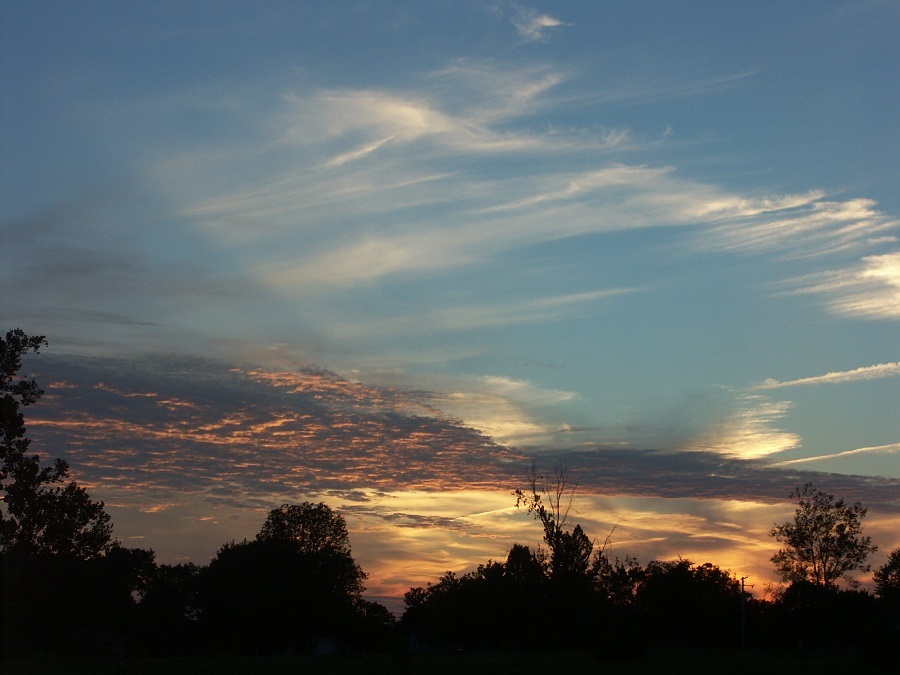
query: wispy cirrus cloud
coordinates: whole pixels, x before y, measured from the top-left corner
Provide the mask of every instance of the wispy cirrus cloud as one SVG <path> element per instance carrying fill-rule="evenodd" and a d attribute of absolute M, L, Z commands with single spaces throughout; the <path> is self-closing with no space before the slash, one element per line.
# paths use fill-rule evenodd
<path fill-rule="evenodd" d="M 554 434 L 565 429 L 565 425 L 544 422 L 541 413 L 552 407 L 578 397 L 574 392 L 542 388 L 528 381 L 502 376 L 482 376 L 459 382 L 462 386 L 441 394 L 436 401 L 440 408 L 453 414 L 499 443 L 513 447 L 526 445 L 531 446 L 546 444 Z"/>
<path fill-rule="evenodd" d="M 749 196 L 680 175 L 675 167 L 602 160 L 609 153 L 627 153 L 636 149 L 628 129 L 578 129 L 573 134 L 534 124 L 537 112 L 563 107 L 566 97 L 554 90 L 573 76 L 549 67 L 510 68 L 483 61 L 457 60 L 404 88 L 298 90 L 287 94 L 267 116 L 261 143 L 234 146 L 233 162 L 215 157 L 216 171 L 199 171 L 203 175 L 220 175 L 220 165 L 254 168 L 250 182 L 239 172 L 202 190 L 179 210 L 215 240 L 239 252 L 245 274 L 263 287 L 291 297 L 379 283 L 395 275 L 425 276 L 435 271 L 490 264 L 493 257 L 520 247 L 577 236 L 656 227 L 686 228 L 688 249 L 809 260 L 886 243 L 897 223 L 868 199 L 838 200 L 817 189 L 795 194 Z M 892 275 L 885 262 L 870 257 L 867 270 L 859 270 L 853 294 L 845 278 L 819 280 L 844 285 L 840 312 L 868 316 L 885 314 Z M 485 156 L 537 161 L 516 161 L 512 170 L 486 175 L 481 169 Z M 183 183 L 173 163 L 160 167 L 165 181 Z M 548 167 L 545 158 L 550 154 L 563 160 Z M 189 165 L 193 183 L 199 166 Z"/>
<path fill-rule="evenodd" d="M 826 302 L 830 311 L 838 315 L 861 319 L 890 320 L 900 318 L 900 252 L 863 257 L 857 265 L 838 270 L 831 270 L 798 277 L 786 282 L 795 289 L 787 292 L 794 295 L 821 294 L 829 298 Z"/>
<path fill-rule="evenodd" d="M 806 471 L 816 471 L 831 475 L 846 474 L 871 477 L 896 476 L 900 473 L 900 443 L 895 442 L 840 451 L 829 454 L 819 454 L 776 462 L 769 465 L 778 470 L 791 470 L 802 469 Z M 863 502 L 869 502 L 869 495 L 864 495 Z"/>
<path fill-rule="evenodd" d="M 771 463 L 769 466 L 774 467 L 780 467 L 836 460 L 853 456 L 890 455 L 900 454 L 900 443 L 894 443 L 879 446 L 863 447 L 831 454 L 800 458 Z"/>
<path fill-rule="evenodd" d="M 702 247 L 710 250 L 753 253 L 772 252 L 782 258 L 796 258 L 828 255 L 852 248 L 861 248 L 900 226 L 900 222 L 875 208 L 876 203 L 869 199 L 852 199 L 844 201 L 827 200 L 821 192 L 813 191 L 805 195 L 792 195 L 775 198 L 749 199 L 729 197 L 703 205 L 697 215 L 711 225 L 703 233 Z"/>
<path fill-rule="evenodd" d="M 134 295 L 158 288 L 158 310 L 151 318 L 167 323 L 175 297 L 217 308 L 235 297 L 304 298 L 385 282 L 398 275 L 423 278 L 437 271 L 490 266 L 499 256 L 527 246 L 579 236 L 660 227 L 685 229 L 686 249 L 798 259 L 811 266 L 830 255 L 889 245 L 897 223 L 868 199 L 838 200 L 817 189 L 795 194 L 747 195 L 681 175 L 676 167 L 622 161 L 635 147 L 628 129 L 591 128 L 565 132 L 535 124 L 536 112 L 562 107 L 567 99 L 557 89 L 573 75 L 551 67 L 506 68 L 490 62 L 460 59 L 401 88 L 296 90 L 259 112 L 260 125 L 236 129 L 236 140 L 210 151 L 178 148 L 148 171 L 172 203 L 176 215 L 193 225 L 192 232 L 209 239 L 224 258 L 216 270 L 177 260 L 152 263 L 125 240 L 112 257 L 93 252 L 72 233 L 90 230 L 84 214 L 51 230 L 29 257 L 30 273 L 10 276 L 40 280 L 27 289 L 33 305 L 78 306 L 85 314 L 111 309 L 128 308 Z M 864 256 L 856 267 L 809 274 L 792 281 L 793 292 L 822 295 L 833 313 L 860 318 L 897 318 L 900 314 L 900 278 L 897 254 Z M 485 158 L 516 158 L 511 170 L 486 174 L 481 167 Z M 438 326 L 460 319 L 453 305 L 427 310 Z M 518 302 L 486 318 L 508 323 Z M 495 311 L 501 302 L 482 306 Z M 548 155 L 562 160 L 547 164 Z"/>
<path fill-rule="evenodd" d="M 539 110 L 541 96 L 565 80 L 564 74 L 549 70 L 539 69 L 521 72 L 476 66 L 468 62 L 456 62 L 451 66 L 432 74 L 431 87 L 416 91 L 363 90 L 353 89 L 320 91 L 311 96 L 292 93 L 285 96 L 286 109 L 282 113 L 282 128 L 277 142 L 307 146 L 320 144 L 324 140 L 342 146 L 342 150 L 324 161 L 325 168 L 335 168 L 355 160 L 361 160 L 382 149 L 416 143 L 421 153 L 425 142 L 433 144 L 443 152 L 455 153 L 466 152 L 483 153 L 533 150 L 546 145 L 546 132 L 533 131 L 524 126 L 514 129 L 507 126 L 511 120 L 526 118 Z"/>
<path fill-rule="evenodd" d="M 606 304 L 620 297 L 640 292 L 640 288 L 613 288 L 566 294 L 531 297 L 516 297 L 490 304 L 470 304 L 423 310 L 412 315 L 385 316 L 375 319 L 355 317 L 346 321 L 335 322 L 331 328 L 335 334 L 364 332 L 371 336 L 417 335 L 424 333 L 449 333 L 522 324 L 540 323 L 600 311 Z"/>
<path fill-rule="evenodd" d="M 704 432 L 685 443 L 681 448 L 685 450 L 710 452 L 745 459 L 756 459 L 788 450 L 800 446 L 802 439 L 798 434 L 777 428 L 775 424 L 784 417 L 794 405 L 789 401 L 773 401 L 765 396 L 753 394 L 742 394 L 737 397 L 735 406 L 725 418 L 714 424 Z"/>
<path fill-rule="evenodd" d="M 570 25 L 550 15 L 541 13 L 536 9 L 520 5 L 516 3 L 509 3 L 511 10 L 511 20 L 520 35 L 528 41 L 542 41 L 547 39 L 549 29 Z"/>
<path fill-rule="evenodd" d="M 768 379 L 761 383 L 750 388 L 754 390 L 760 390 L 807 385 L 813 385 L 829 383 L 840 383 L 876 379 L 900 375 L 900 362 L 892 362 L 857 368 L 852 370 L 830 372 L 824 375 L 802 378 L 786 381 L 781 381 L 773 379 Z"/>

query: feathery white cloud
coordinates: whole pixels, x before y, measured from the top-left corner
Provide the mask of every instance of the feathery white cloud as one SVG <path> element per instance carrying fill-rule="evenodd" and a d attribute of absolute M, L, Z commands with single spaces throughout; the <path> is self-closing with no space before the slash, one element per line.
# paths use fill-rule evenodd
<path fill-rule="evenodd" d="M 864 257 L 857 266 L 840 270 L 834 270 L 795 278 L 791 283 L 797 287 L 791 294 L 824 294 L 832 297 L 826 303 L 833 313 L 854 318 L 873 319 L 900 319 L 900 252 Z"/>
<path fill-rule="evenodd" d="M 774 401 L 762 395 L 742 394 L 738 398 L 736 407 L 729 416 L 683 446 L 683 450 L 715 452 L 723 455 L 747 459 L 756 459 L 795 448 L 800 446 L 802 440 L 800 435 L 774 427 L 775 423 L 784 417 L 793 405 L 791 401 Z"/>
<path fill-rule="evenodd" d="M 532 8 L 528 8 L 517 5 L 513 5 L 513 14 L 512 21 L 520 35 L 530 41 L 540 41 L 546 39 L 546 34 L 549 29 L 567 25 L 562 21 L 546 14 L 542 14 Z"/>
<path fill-rule="evenodd" d="M 851 248 L 864 246 L 887 231 L 898 226 L 900 222 L 877 210 L 874 201 L 869 199 L 853 199 L 845 201 L 824 200 L 822 192 L 814 191 L 804 195 L 790 195 L 778 198 L 766 198 L 749 200 L 730 196 L 700 206 L 698 218 L 713 225 L 703 231 L 701 247 L 708 250 L 738 252 L 774 252 L 783 257 L 794 258 L 826 255 Z"/>
<path fill-rule="evenodd" d="M 782 388 L 792 386 L 847 382 L 874 379 L 900 375 L 900 362 L 892 362 L 863 367 L 847 371 L 830 372 L 824 375 L 797 379 L 788 381 L 780 381 L 771 378 L 751 388 L 756 390 Z"/>
<path fill-rule="evenodd" d="M 462 305 L 439 308 L 403 316 L 354 319 L 335 323 L 331 328 L 336 338 L 349 334 L 363 334 L 373 337 L 397 335 L 415 335 L 423 333 L 440 334 L 519 324 L 525 324 L 556 320 L 590 311 L 597 311 L 596 303 L 639 291 L 635 288 L 613 288 L 578 293 L 517 299 L 495 303 Z"/>
<path fill-rule="evenodd" d="M 793 465 L 834 460 L 840 458 L 845 458 L 849 456 L 868 455 L 887 455 L 900 454 L 900 442 L 886 445 L 866 447 L 829 454 L 783 461 L 770 464 L 767 466 L 776 467 Z"/>
<path fill-rule="evenodd" d="M 272 122 L 262 143 L 234 144 L 230 162 L 220 154 L 210 159 L 206 171 L 194 161 L 179 172 L 177 162 L 161 167 L 161 182 L 171 183 L 176 200 L 183 185 L 191 184 L 193 193 L 179 212 L 194 219 L 216 242 L 234 251 L 247 275 L 263 287 L 294 296 L 373 283 L 397 274 L 423 275 L 464 265 L 488 264 L 494 256 L 526 246 L 570 237 L 649 227 L 684 227 L 697 232 L 686 237 L 692 250 L 770 255 L 779 258 L 819 258 L 846 250 L 866 250 L 890 242 L 897 223 L 868 199 L 836 200 L 817 190 L 792 194 L 747 196 L 707 182 L 680 177 L 674 167 L 603 161 L 611 149 L 631 146 L 629 130 L 617 129 L 569 134 L 532 126 L 535 113 L 564 103 L 549 93 L 568 76 L 548 67 L 502 68 L 488 61 L 459 60 L 420 79 L 419 86 L 403 90 L 333 89 L 289 94 L 266 119 Z M 794 283 L 795 292 L 825 294 L 831 311 L 848 316 L 891 319 L 900 316 L 900 264 L 897 255 L 865 257 L 857 268 L 808 276 Z M 513 170 L 487 175 L 483 169 L 485 157 L 517 160 Z M 559 156 L 559 164 L 543 161 L 548 155 Z M 590 165 L 583 164 L 584 153 L 594 153 Z"/>
<path fill-rule="evenodd" d="M 510 446 L 543 443 L 562 428 L 560 426 L 541 420 L 538 410 L 574 399 L 578 396 L 572 392 L 537 387 L 533 383 L 504 376 L 482 376 L 468 382 L 460 380 L 461 388 L 436 398 L 436 403 L 444 410 L 459 417 L 466 425 L 477 429 L 499 443 Z"/>

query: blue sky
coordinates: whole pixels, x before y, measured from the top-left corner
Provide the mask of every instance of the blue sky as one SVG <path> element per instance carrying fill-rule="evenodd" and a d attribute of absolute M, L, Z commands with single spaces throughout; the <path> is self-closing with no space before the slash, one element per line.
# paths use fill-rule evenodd
<path fill-rule="evenodd" d="M 900 8 L 895 2 L 685 3 L 405 3 L 4 3 L 2 11 L 2 142 L 3 324 L 47 336 L 51 346 L 33 365 L 49 393 L 31 428 L 36 444 L 71 459 L 78 478 L 115 507 L 119 536 L 142 537 L 165 559 L 208 557 L 219 542 L 254 533 L 266 504 L 326 496 L 345 509 L 374 589 L 395 595 L 407 583 L 502 556 L 514 537 L 538 538 L 507 504 L 520 465 L 533 455 L 549 465 L 563 453 L 582 494 L 583 515 L 600 537 L 618 521 L 619 551 L 655 557 L 695 554 L 764 576 L 771 545 L 764 532 L 791 508 L 778 500 L 806 478 L 853 498 L 877 495 L 871 512 L 884 550 L 896 545 L 900 460 L 898 320 L 900 313 L 898 86 Z M 748 505 L 758 536 L 698 544 L 699 531 L 734 526 L 737 503 Z M 153 443 L 197 460 L 172 471 L 152 450 Z M 424 464 L 405 480 L 406 449 L 424 437 Z M 385 564 L 367 538 L 396 541 L 396 562 Z M 723 468 L 750 481 L 732 490 L 714 480 Z M 216 475 L 191 481 L 206 451 Z M 447 554 L 417 568 L 411 560 L 435 549 Z M 477 525 L 470 515 L 491 512 L 507 520 Z M 258 392 L 270 407 L 248 405 L 246 387 Z M 281 458 L 264 472 L 253 453 Z M 210 446 L 194 431 L 199 425 L 220 439 Z M 637 523 L 667 517 L 657 533 Z M 278 470 L 295 476 L 270 490 Z M 197 533 L 218 517 L 222 529 Z"/>

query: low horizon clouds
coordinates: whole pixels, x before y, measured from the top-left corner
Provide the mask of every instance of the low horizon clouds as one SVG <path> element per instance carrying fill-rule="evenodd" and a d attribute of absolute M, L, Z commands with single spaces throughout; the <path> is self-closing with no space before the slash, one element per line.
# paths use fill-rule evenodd
<path fill-rule="evenodd" d="M 841 475 L 794 469 L 793 462 L 766 465 L 757 454 L 724 453 L 713 447 L 686 452 L 582 445 L 576 448 L 521 451 L 501 445 L 441 410 L 453 400 L 440 393 L 354 383 L 327 371 L 310 367 L 279 371 L 246 368 L 200 358 L 88 359 L 42 354 L 29 362 L 47 393 L 26 419 L 34 450 L 45 457 L 62 456 L 70 461 L 76 481 L 112 508 L 118 533 L 156 549 L 162 560 L 208 561 L 223 537 L 252 536 L 266 511 L 282 503 L 324 499 L 347 515 L 355 550 L 373 576 L 373 589 L 394 596 L 449 569 L 465 569 L 490 556 L 499 556 L 514 541 L 534 543 L 540 535 L 527 516 L 513 509 L 512 490 L 523 484 L 526 467 L 533 458 L 546 471 L 554 464 L 566 465 L 579 497 L 576 520 L 595 534 L 619 524 L 614 549 L 649 560 L 696 554 L 764 576 L 768 554 L 764 534 L 771 524 L 759 515 L 784 512 L 789 491 L 808 480 L 852 500 L 864 500 L 880 522 L 900 518 L 900 479 Z M 488 383 L 504 402 L 510 390 L 545 405 L 551 396 L 564 403 L 572 392 L 539 392 L 525 382 L 493 377 Z M 759 409 L 745 418 L 748 434 L 781 413 L 751 400 Z M 735 518 L 756 529 L 737 537 L 727 534 Z M 475 406 L 503 410 L 483 396 Z M 897 453 L 897 445 L 869 451 Z"/>
<path fill-rule="evenodd" d="M 542 452 L 538 446 L 525 451 L 503 446 L 469 425 L 469 420 L 447 415 L 445 405 L 455 403 L 447 394 L 353 383 L 328 371 L 309 367 L 292 371 L 254 370 L 200 358 L 89 359 L 41 354 L 32 363 L 46 394 L 26 420 L 37 452 L 45 456 L 68 456 L 86 484 L 100 491 L 127 485 L 136 491 L 148 488 L 147 499 L 164 489 L 192 486 L 190 490 L 230 500 L 226 486 L 241 503 L 257 503 L 271 492 L 335 489 L 360 490 L 506 488 L 511 477 L 520 475 L 530 454 L 576 458 L 570 463 L 581 472 L 600 462 L 584 488 L 631 492 L 630 484 L 657 495 L 698 494 L 699 487 L 662 481 L 653 489 L 655 471 L 672 478 L 676 466 L 687 481 L 711 479 L 712 473 L 758 475 L 761 481 L 777 477 L 769 469 L 792 461 L 770 464 L 757 462 L 765 453 L 722 452 L 714 446 L 675 452 L 635 448 L 558 449 Z M 784 404 L 748 395 L 743 427 L 731 431 L 739 451 L 739 436 L 753 433 L 784 414 Z M 542 405 L 572 399 L 573 392 L 539 392 L 527 383 L 503 378 L 488 378 L 500 401 L 510 400 L 509 389 Z M 733 494 L 736 499 L 779 498 L 785 480 L 763 487 L 752 481 Z M 897 444 L 867 450 L 895 453 Z M 488 398 L 473 401 L 477 407 L 493 406 Z M 729 494 L 723 482 L 715 493 L 724 498 Z M 864 478 L 844 477 L 845 486 Z M 176 456 L 180 471 L 170 471 Z M 889 486 L 900 479 L 886 479 Z"/>

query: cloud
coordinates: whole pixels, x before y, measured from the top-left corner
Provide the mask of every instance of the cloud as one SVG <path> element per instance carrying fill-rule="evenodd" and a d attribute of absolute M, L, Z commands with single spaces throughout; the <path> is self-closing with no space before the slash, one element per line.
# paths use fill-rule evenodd
<path fill-rule="evenodd" d="M 421 145 L 426 141 L 450 153 L 472 152 L 482 154 L 489 152 L 506 152 L 537 148 L 544 144 L 542 134 L 497 128 L 511 119 L 535 112 L 535 98 L 563 80 L 561 75 L 537 71 L 529 75 L 518 73 L 504 77 L 501 72 L 478 70 L 459 65 L 433 75 L 474 76 L 469 84 L 479 84 L 474 94 L 470 90 L 454 104 L 460 109 L 451 112 L 454 103 L 440 99 L 440 91 L 429 93 L 395 92 L 379 90 L 333 90 L 320 92 L 313 96 L 287 95 L 284 122 L 285 128 L 279 132 L 279 144 L 320 147 L 324 150 L 339 144 L 343 150 L 324 160 L 323 167 L 332 169 L 367 158 L 392 146 Z M 447 88 L 453 91 L 459 89 L 459 84 Z M 459 101 L 470 101 L 461 107 Z"/>
<path fill-rule="evenodd" d="M 777 402 L 760 395 L 743 394 L 738 396 L 737 404 L 727 418 L 717 423 L 703 433 L 687 442 L 682 448 L 686 450 L 712 452 L 745 459 L 756 459 L 801 446 L 801 439 L 799 435 L 774 427 L 773 423 L 784 417 L 793 404 L 787 401 Z"/>
<path fill-rule="evenodd" d="M 178 503 L 179 492 L 202 495 L 212 503 L 260 507 L 295 495 L 313 492 L 345 495 L 353 501 L 390 491 L 504 490 L 516 482 L 529 458 L 464 424 L 452 406 L 482 410 L 484 420 L 502 426 L 504 410 L 522 413 L 543 409 L 574 398 L 571 392 L 541 389 L 529 383 L 505 377 L 482 377 L 479 387 L 447 393 L 354 383 L 326 370 L 306 367 L 291 371 L 239 368 L 208 359 L 159 357 L 127 360 L 41 355 L 39 381 L 53 382 L 42 402 L 29 413 L 28 426 L 36 451 L 45 456 L 67 456 L 79 479 L 102 493 L 126 488 L 140 507 Z M 751 461 L 797 440 L 771 426 L 790 404 L 772 402 L 759 395 L 744 395 L 738 409 L 706 438 L 694 442 L 686 453 L 584 445 L 578 449 L 536 451 L 549 462 L 558 456 L 578 471 L 578 482 L 586 491 L 599 493 L 749 498 L 787 495 L 784 486 L 797 480 L 796 472 L 778 472 Z M 829 478 L 851 487 L 859 477 Z"/>
<path fill-rule="evenodd" d="M 650 167 L 616 164 L 604 168 L 576 174 L 551 174 L 531 187 L 538 187 L 538 191 L 525 197 L 486 208 L 482 212 L 487 213 L 532 210 L 536 207 L 577 202 L 607 190 L 612 191 L 631 188 L 637 192 L 643 191 L 652 192 L 659 191 L 659 187 L 664 186 L 667 178 L 674 170 L 670 167 Z"/>
<path fill-rule="evenodd" d="M 553 321 L 600 311 L 601 303 L 642 291 L 636 288 L 613 288 L 549 296 L 513 298 L 490 304 L 474 304 L 430 309 L 426 307 L 414 315 L 384 316 L 376 318 L 355 318 L 336 322 L 330 327 L 336 336 L 350 334 L 365 334 L 371 337 L 404 335 L 408 336 L 425 333 L 444 334 L 488 328 Z M 438 300 L 432 299 L 430 304 L 438 304 Z"/>
<path fill-rule="evenodd" d="M 566 426 L 541 421 L 541 413 L 548 408 L 573 399 L 578 396 L 573 392 L 540 388 L 527 381 L 501 376 L 483 376 L 462 381 L 456 380 L 464 386 L 437 396 L 436 404 L 499 443 L 513 447 L 523 445 L 539 445 L 546 442 Z"/>
<path fill-rule="evenodd" d="M 334 157 L 326 162 L 325 167 L 330 168 L 338 167 L 350 161 L 356 160 L 367 156 L 380 148 L 387 143 L 395 139 L 394 135 L 385 138 L 376 140 L 362 146 L 356 149 L 346 152 Z"/>
<path fill-rule="evenodd" d="M 697 216 L 711 225 L 703 230 L 699 245 L 707 250 L 756 253 L 775 252 L 781 257 L 791 259 L 820 256 L 869 245 L 872 240 L 897 227 L 900 222 L 874 208 L 876 203 L 869 199 L 852 199 L 845 201 L 825 200 L 820 192 L 814 191 L 804 195 L 790 195 L 778 198 L 750 199 L 727 197 L 695 206 Z"/>
<path fill-rule="evenodd" d="M 712 221 L 751 217 L 769 213 L 806 207 L 821 199 L 826 195 L 820 191 L 813 191 L 803 194 L 794 194 L 757 198 L 749 198 L 732 195 L 726 195 L 696 204 L 688 213 L 701 220 L 708 220 Z"/>
<path fill-rule="evenodd" d="M 292 293 L 300 287 L 311 290 L 373 282 L 398 273 L 424 274 L 434 270 L 488 262 L 493 255 L 527 245 L 582 235 L 661 226 L 689 228 L 697 233 L 690 237 L 691 249 L 752 253 L 771 252 L 786 258 L 832 255 L 845 248 L 869 246 L 871 235 L 895 224 L 870 206 L 861 208 L 857 201 L 819 203 L 819 193 L 752 199 L 722 192 L 715 186 L 677 178 L 672 168 L 616 164 L 586 171 L 518 175 L 482 180 L 464 173 L 435 176 L 427 185 L 401 179 L 377 189 L 379 179 L 370 174 L 356 175 L 358 196 L 338 207 L 349 218 L 360 218 L 354 202 L 366 192 L 373 199 L 358 203 L 372 214 L 382 213 L 381 201 L 390 196 L 394 202 L 384 202 L 384 213 L 395 212 L 393 224 L 368 229 L 362 237 L 348 242 L 345 236 L 304 251 L 300 258 L 268 260 L 254 267 L 264 284 Z M 843 313 L 870 314 L 896 312 L 896 274 L 889 258 L 873 257 L 864 259 L 869 266 L 851 280 L 841 279 L 846 296 L 839 307 Z M 439 212 L 421 220 L 406 214 L 425 207 L 427 202 Z M 334 191 L 335 186 L 322 186 L 321 195 Z M 856 291 L 850 295 L 850 281 L 856 283 Z"/>
<path fill-rule="evenodd" d="M 900 375 L 900 362 L 892 362 L 862 367 L 847 371 L 830 372 L 824 375 L 804 378 L 788 381 L 780 381 L 773 379 L 767 379 L 762 383 L 751 388 L 755 390 L 762 390 L 804 385 L 811 385 L 827 383 L 839 383 L 875 379 Z"/>
<path fill-rule="evenodd" d="M 298 124 L 288 128 L 288 138 L 303 144 L 309 141 L 304 132 L 303 121 L 314 120 L 324 126 L 325 133 L 333 138 L 365 130 L 375 133 L 379 137 L 392 138 L 402 142 L 409 142 L 424 136 L 464 131 L 456 120 L 438 110 L 426 100 L 396 95 L 388 92 L 360 90 L 324 91 L 312 99 L 304 99 L 292 94 L 288 99 Z M 317 114 L 310 116 L 309 105 L 319 107 Z"/>
<path fill-rule="evenodd" d="M 785 468 L 800 467 L 833 474 L 845 473 L 860 476 L 897 476 L 900 472 L 900 443 L 890 443 L 884 445 L 872 446 L 841 451 L 830 454 L 805 457 L 778 462 L 771 465 L 777 468 Z M 868 501 L 868 497 L 863 497 L 862 501 Z"/>
<path fill-rule="evenodd" d="M 502 559 L 512 542 L 539 543 L 541 530 L 528 515 L 513 509 L 512 490 L 522 485 L 530 457 L 473 429 L 470 418 L 482 419 L 502 433 L 507 422 L 511 436 L 547 431 L 516 428 L 516 424 L 541 418 L 531 413 L 572 399 L 572 392 L 543 389 L 509 377 L 485 377 L 446 393 L 358 383 L 313 366 L 274 371 L 191 357 L 95 358 L 41 355 L 36 375 L 48 391 L 26 420 L 35 453 L 68 458 L 77 482 L 108 504 L 119 538 L 138 536 L 164 560 L 206 563 L 224 541 L 256 534 L 268 510 L 282 503 L 325 500 L 347 517 L 356 558 L 369 573 L 372 592 L 398 596 L 414 584 L 422 584 L 449 570 L 464 571 L 490 557 Z M 684 452 L 583 445 L 563 450 L 528 449 L 542 468 L 564 462 L 577 489 L 576 518 L 593 536 L 603 536 L 615 527 L 612 552 L 639 556 L 644 560 L 684 556 L 757 570 L 755 560 L 767 561 L 765 530 L 785 511 L 784 500 L 795 487 L 809 480 L 850 500 L 861 500 L 882 516 L 900 513 L 899 479 L 816 473 L 789 465 L 772 467 L 715 449 Z M 747 399 L 743 428 L 764 435 L 781 409 L 759 397 Z M 749 446 L 748 433 L 734 434 L 742 424 L 731 422 L 730 433 Z M 897 452 L 889 445 L 871 452 Z"/>
<path fill-rule="evenodd" d="M 239 369 L 197 359 L 148 359 L 143 361 L 89 360 L 78 366 L 47 357 L 40 363 L 50 381 L 64 383 L 64 388 L 51 390 L 29 422 L 29 431 L 44 454 L 66 454 L 81 479 L 101 491 L 130 488 L 136 501 L 168 499 L 180 489 L 203 494 L 213 502 L 267 504 L 275 493 L 316 489 L 355 490 L 401 485 L 407 488 L 472 487 L 503 474 L 507 461 L 521 457 L 454 420 L 437 415 L 431 394 L 353 384 L 325 371 L 307 369 L 292 373 Z M 465 462 L 451 459 L 459 453 L 497 464 L 486 473 L 484 464 L 465 469 Z"/>
<path fill-rule="evenodd" d="M 560 102 L 546 95 L 573 77 L 557 66 L 537 65 L 508 67 L 492 60 L 479 60 L 456 58 L 446 66 L 429 74 L 427 80 L 430 85 L 434 86 L 444 108 L 484 125 L 495 123 L 507 125 L 512 121 L 529 117 L 540 111 L 558 106 Z"/>
<path fill-rule="evenodd" d="M 548 29 L 556 28 L 569 25 L 549 15 L 540 13 L 534 9 L 511 3 L 513 14 L 511 21 L 521 36 L 529 41 L 542 41 L 547 39 Z"/>
<path fill-rule="evenodd" d="M 788 466 L 816 462 L 829 461 L 850 456 L 865 455 L 889 455 L 900 454 L 900 443 L 894 443 L 885 445 L 860 448 L 824 455 L 796 459 L 772 463 L 768 466 L 777 467 Z"/>
<path fill-rule="evenodd" d="M 622 155 L 641 149 L 629 129 L 594 128 L 565 131 L 548 127 L 539 112 L 558 110 L 568 102 L 558 88 L 573 76 L 549 66 L 503 67 L 494 62 L 461 59 L 424 74 L 407 87 L 298 89 L 286 95 L 264 115 L 265 124 L 242 131 L 247 137 L 207 160 L 183 162 L 176 156 L 157 165 L 156 179 L 178 205 L 178 212 L 226 252 L 249 281 L 284 298 L 296 299 L 384 283 L 399 275 L 423 278 L 437 271 L 474 267 L 487 269 L 499 255 L 542 242 L 642 228 L 672 227 L 685 229 L 684 242 L 689 250 L 770 255 L 779 259 L 811 259 L 886 243 L 897 224 L 868 199 L 837 200 L 818 190 L 790 194 L 744 195 L 710 183 L 680 176 L 675 167 L 623 162 Z M 841 312 L 884 313 L 893 277 L 878 261 L 867 258 L 872 269 L 860 270 L 859 291 L 870 300 L 874 288 L 885 289 L 877 308 L 860 306 L 862 298 L 846 297 Z M 503 171 L 485 171 L 485 158 L 502 161 Z M 194 194 L 186 198 L 182 186 L 190 183 Z"/>
<path fill-rule="evenodd" d="M 826 304 L 834 314 L 861 319 L 890 320 L 900 318 L 900 252 L 865 257 L 854 267 L 817 273 L 793 279 L 787 283 L 796 287 L 791 293 L 796 295 L 811 294 L 823 294 L 830 297 Z"/>

